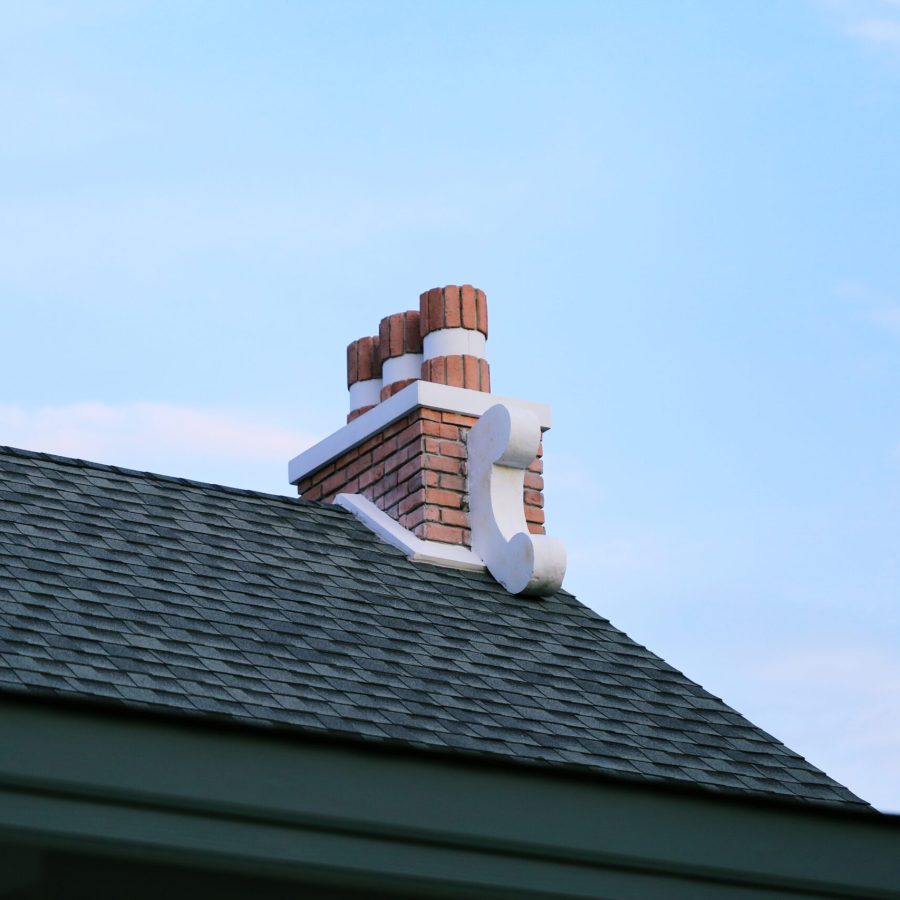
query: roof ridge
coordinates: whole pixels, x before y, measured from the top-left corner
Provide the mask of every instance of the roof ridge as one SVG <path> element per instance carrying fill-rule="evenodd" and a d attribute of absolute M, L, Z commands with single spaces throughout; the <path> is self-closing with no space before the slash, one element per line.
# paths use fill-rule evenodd
<path fill-rule="evenodd" d="M 150 471 L 136 469 L 40 451 L 31 450 L 0 444 L 0 456 L 10 456 L 28 459 L 43 460 L 80 469 L 109 472 L 125 476 L 136 476 L 175 485 L 217 490 L 226 493 L 263 499 L 283 501 L 292 505 L 305 505 L 344 510 L 334 505 L 292 496 L 236 487 Z"/>

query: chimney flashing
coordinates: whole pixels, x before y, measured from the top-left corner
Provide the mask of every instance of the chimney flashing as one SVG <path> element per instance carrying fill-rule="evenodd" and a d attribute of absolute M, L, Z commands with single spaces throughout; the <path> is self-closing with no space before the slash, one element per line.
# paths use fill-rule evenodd
<path fill-rule="evenodd" d="M 338 458 L 349 450 L 382 431 L 387 426 L 416 409 L 422 407 L 469 416 L 479 417 L 497 403 L 529 409 L 537 418 L 542 432 L 550 429 L 552 421 L 551 411 L 548 405 L 516 398 L 503 397 L 480 391 L 433 382 L 418 380 L 407 386 L 291 460 L 288 466 L 289 481 L 294 485 L 306 476 Z"/>
<path fill-rule="evenodd" d="M 462 546 L 421 539 L 393 519 L 363 495 L 342 493 L 335 496 L 334 503 L 349 511 L 371 530 L 391 545 L 403 551 L 413 561 L 430 563 L 451 568 L 482 572 L 486 570 L 485 564 L 477 554 Z"/>

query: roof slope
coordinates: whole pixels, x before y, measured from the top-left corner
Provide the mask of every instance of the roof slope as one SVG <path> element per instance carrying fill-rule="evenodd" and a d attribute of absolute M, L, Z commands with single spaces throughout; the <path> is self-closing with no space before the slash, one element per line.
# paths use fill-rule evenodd
<path fill-rule="evenodd" d="M 410 562 L 340 508 L 10 449 L 0 449 L 0 690 L 112 699 L 128 705 L 226 716 L 235 720 L 555 764 L 567 764 L 610 773 L 818 801 L 863 804 L 855 796 L 563 591 L 546 601 L 509 596 L 491 577 Z"/>

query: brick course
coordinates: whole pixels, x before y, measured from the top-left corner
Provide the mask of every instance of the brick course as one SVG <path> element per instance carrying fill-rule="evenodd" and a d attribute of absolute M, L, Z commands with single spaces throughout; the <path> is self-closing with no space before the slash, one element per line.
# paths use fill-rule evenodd
<path fill-rule="evenodd" d="M 299 482 L 298 491 L 306 499 L 332 502 L 338 493 L 361 493 L 397 522 L 421 538 L 469 546 L 471 541 L 468 517 L 466 442 L 469 430 L 477 418 L 423 408 L 415 411 L 388 426 L 381 432 Z M 544 533 L 542 463 L 539 455 L 527 470 L 523 502 L 528 529 L 533 533 Z"/>

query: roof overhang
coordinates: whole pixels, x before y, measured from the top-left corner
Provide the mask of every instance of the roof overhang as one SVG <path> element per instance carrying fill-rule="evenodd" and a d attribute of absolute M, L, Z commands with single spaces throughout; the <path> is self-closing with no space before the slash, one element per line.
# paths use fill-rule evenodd
<path fill-rule="evenodd" d="M 162 862 L 202 871 L 367 888 L 392 893 L 404 888 L 418 896 L 641 897 L 745 897 L 764 892 L 872 898 L 893 896 L 900 879 L 900 818 L 807 805 L 763 802 L 593 777 L 571 777 L 556 769 L 510 765 L 350 743 L 307 740 L 302 733 L 282 734 L 256 729 L 202 727 L 192 722 L 2 699 L 0 715 L 0 843 Z"/>

